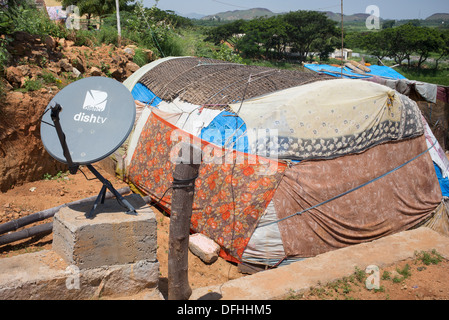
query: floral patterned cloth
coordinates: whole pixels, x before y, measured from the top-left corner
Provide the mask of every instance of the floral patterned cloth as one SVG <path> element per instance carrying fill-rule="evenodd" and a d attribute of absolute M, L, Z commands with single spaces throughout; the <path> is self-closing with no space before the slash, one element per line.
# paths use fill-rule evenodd
<path fill-rule="evenodd" d="M 153 112 L 149 116 L 140 136 L 139 141 L 128 169 L 128 180 L 142 192 L 148 195 L 155 201 L 160 201 L 160 205 L 169 212 L 171 208 L 173 174 L 175 166 L 175 159 L 181 146 L 180 141 L 191 143 L 202 148 L 202 158 L 198 177 L 195 182 L 195 190 L 191 226 L 192 231 L 204 234 L 218 243 L 222 248 L 222 256 L 231 260 L 239 261 L 253 232 L 271 200 L 287 166 L 283 163 L 252 155 L 224 149 L 199 139 L 174 126 Z"/>

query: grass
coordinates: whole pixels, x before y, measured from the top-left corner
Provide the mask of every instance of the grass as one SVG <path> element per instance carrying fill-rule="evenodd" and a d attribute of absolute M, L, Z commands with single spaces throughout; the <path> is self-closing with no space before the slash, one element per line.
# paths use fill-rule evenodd
<path fill-rule="evenodd" d="M 48 181 L 53 180 L 62 181 L 69 180 L 68 176 L 69 174 L 70 173 L 66 172 L 59 171 L 56 175 L 52 176 L 52 175 L 48 173 L 44 174 L 43 179 Z"/>
<path fill-rule="evenodd" d="M 422 251 L 420 252 L 415 252 L 415 256 L 417 261 L 421 261 L 422 263 L 426 265 L 430 265 L 431 264 L 436 265 L 443 261 L 443 257 L 434 249 L 430 252 L 431 253 Z"/>
<path fill-rule="evenodd" d="M 408 79 L 413 80 L 435 84 L 445 86 L 449 86 L 449 69 L 448 65 L 441 65 L 438 70 L 421 68 L 421 69 L 416 68 L 400 67 L 397 68 L 397 71 L 403 75 Z"/>
<path fill-rule="evenodd" d="M 292 289 L 290 289 L 284 300 L 298 300 L 305 299 L 312 296 L 324 300 L 335 299 L 354 300 L 354 297 L 350 295 L 361 290 L 368 290 L 366 287 L 366 282 L 368 275 L 365 270 L 355 266 L 354 272 L 349 276 L 326 284 L 322 284 L 319 282 L 317 286 L 309 288 L 306 293 L 298 293 Z M 380 279 L 385 282 L 390 282 L 394 284 L 400 284 L 412 276 L 412 269 L 410 264 L 406 264 L 401 268 L 397 266 L 395 271 L 391 272 L 385 270 L 383 271 Z M 423 251 L 419 252 L 415 252 L 414 258 L 412 262 L 413 265 L 418 265 L 422 264 L 427 265 L 431 264 L 436 265 L 443 261 L 444 259 L 435 249 L 430 252 Z M 371 290 L 374 294 L 380 292 L 385 294 L 385 299 L 390 299 L 390 295 L 386 291 L 385 286 L 381 285 L 378 289 Z M 421 271 L 420 266 L 416 270 Z"/>
<path fill-rule="evenodd" d="M 398 268 L 396 268 L 396 272 L 399 273 L 391 280 L 395 283 L 400 283 L 411 276 L 410 268 L 409 264 L 406 264 L 402 269 Z"/>

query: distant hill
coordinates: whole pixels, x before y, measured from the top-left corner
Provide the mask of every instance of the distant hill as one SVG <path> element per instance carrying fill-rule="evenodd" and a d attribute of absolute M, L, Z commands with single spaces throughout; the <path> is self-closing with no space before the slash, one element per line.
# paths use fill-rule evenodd
<path fill-rule="evenodd" d="M 185 17 L 191 19 L 197 19 L 197 20 L 201 19 L 206 15 L 197 13 L 191 12 L 193 13 L 184 14 L 176 12 L 177 15 Z"/>
<path fill-rule="evenodd" d="M 344 15 L 344 22 L 365 22 L 370 15 L 365 13 L 356 13 L 358 14 L 348 15 Z M 328 11 L 327 11 L 325 12 L 324 12 L 329 19 L 340 22 L 341 20 L 341 14 Z"/>
<path fill-rule="evenodd" d="M 255 8 L 247 10 L 238 10 L 222 12 L 212 15 L 202 17 L 202 20 L 211 20 L 230 21 L 242 19 L 245 20 L 249 20 L 254 19 L 258 17 L 271 17 L 283 13 L 274 13 L 268 9 L 262 8 Z M 363 13 L 357 13 L 359 14 L 348 15 L 344 15 L 344 22 L 364 22 L 370 15 Z M 328 11 L 324 12 L 329 19 L 340 22 L 341 21 L 341 17 L 340 13 L 336 13 Z"/>
<path fill-rule="evenodd" d="M 243 19 L 244 20 L 251 20 L 260 17 L 266 17 L 264 16 L 270 17 L 278 15 L 267 9 L 263 8 L 252 8 L 254 9 L 228 11 L 206 16 L 201 19 L 204 20 L 213 20 L 230 21 Z"/>
<path fill-rule="evenodd" d="M 437 13 L 427 18 L 426 17 L 426 21 L 449 21 L 449 13 Z"/>
<path fill-rule="evenodd" d="M 283 13 L 274 13 L 268 9 L 262 8 L 252 8 L 254 9 L 228 11 L 202 17 L 201 20 L 209 20 L 230 21 L 242 19 L 245 20 L 249 20 L 254 19 L 258 17 L 271 17 Z M 350 15 L 344 15 L 344 22 L 365 22 L 370 15 L 365 13 L 358 13 Z M 436 13 L 424 20 L 431 22 L 434 21 L 442 22 L 440 21 L 449 21 L 449 13 Z M 326 16 L 330 19 L 334 21 L 341 22 L 341 14 L 329 11 L 325 11 Z"/>

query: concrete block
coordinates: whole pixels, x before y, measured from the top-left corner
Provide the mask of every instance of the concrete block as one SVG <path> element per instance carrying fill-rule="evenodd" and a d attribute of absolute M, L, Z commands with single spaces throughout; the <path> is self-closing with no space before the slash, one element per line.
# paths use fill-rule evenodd
<path fill-rule="evenodd" d="M 157 224 L 154 212 L 139 195 L 131 195 L 124 198 L 137 210 L 137 215 L 126 214 L 126 210 L 118 204 L 116 199 L 106 200 L 104 204 L 97 207 L 98 212 L 94 219 L 86 219 L 85 215 L 91 208 L 93 203 L 62 208 L 54 217 L 53 230 L 53 250 L 62 257 L 67 264 L 76 266 L 80 269 L 95 268 L 107 266 L 130 264 L 140 261 L 156 261 L 157 241 Z"/>
<path fill-rule="evenodd" d="M 158 289 L 159 273 L 159 262 L 139 261 L 133 264 L 119 265 L 80 270 L 73 266 L 67 265 L 61 257 L 51 250 L 34 253 L 24 254 L 8 258 L 0 259 L 0 300 L 79 300 L 129 296 L 149 289 L 158 294 L 148 298 L 154 300 L 162 300 L 163 298 Z"/>
<path fill-rule="evenodd" d="M 190 235 L 189 240 L 189 248 L 191 252 L 200 258 L 203 262 L 208 263 L 213 263 L 218 259 L 218 255 L 220 251 L 220 246 L 211 239 L 201 233 Z"/>

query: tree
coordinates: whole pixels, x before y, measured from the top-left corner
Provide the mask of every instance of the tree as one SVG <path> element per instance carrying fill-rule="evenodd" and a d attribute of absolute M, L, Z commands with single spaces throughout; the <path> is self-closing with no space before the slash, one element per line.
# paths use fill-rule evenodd
<path fill-rule="evenodd" d="M 239 40 L 237 44 L 237 49 L 244 55 L 248 57 L 257 58 L 263 56 L 266 58 L 281 58 L 281 57 L 285 50 L 287 36 L 285 27 L 286 25 L 282 18 L 275 17 L 268 18 L 262 18 L 254 19 L 246 23 L 243 28 L 245 36 Z"/>
<path fill-rule="evenodd" d="M 102 19 L 107 15 L 116 12 L 116 4 L 115 0 L 62 0 L 62 5 L 65 7 L 72 5 L 74 5 L 78 7 L 80 11 L 80 15 L 87 15 L 88 25 L 88 29 L 90 25 L 90 19 L 93 17 L 98 17 Z M 131 0 L 119 0 L 119 4 L 121 7 L 126 5 Z"/>
<path fill-rule="evenodd" d="M 223 41 L 227 41 L 231 39 L 234 35 L 243 33 L 244 27 L 247 22 L 241 19 L 213 28 L 207 32 L 207 36 L 205 41 L 211 41 L 218 45 Z"/>
<path fill-rule="evenodd" d="M 298 52 L 301 61 L 305 61 L 309 53 L 314 49 L 313 44 L 320 39 L 327 39 L 334 36 L 338 36 L 337 22 L 328 19 L 325 13 L 310 11 L 297 11 L 293 12 L 289 12 L 282 17 L 286 23 L 286 34 L 289 36 L 287 40 L 290 44 L 295 52 Z"/>
<path fill-rule="evenodd" d="M 413 24 L 409 23 L 393 29 L 389 29 L 382 31 L 389 44 L 389 51 L 390 49 L 389 57 L 393 58 L 397 64 L 402 64 L 403 61 L 407 59 L 409 67 L 411 64 L 411 55 L 414 51 L 414 39 L 416 27 Z"/>
<path fill-rule="evenodd" d="M 447 58 L 449 57 L 449 30 L 443 30 L 445 31 L 441 31 L 440 35 L 441 43 L 440 47 L 438 49 L 439 56 L 436 60 L 435 70 L 436 69 L 438 69 L 440 59 Z"/>
<path fill-rule="evenodd" d="M 359 47 L 368 51 L 370 54 L 375 56 L 379 61 L 379 65 L 383 59 L 389 56 L 391 52 L 391 45 L 392 29 L 386 29 L 381 32 L 368 32 L 363 34 L 358 38 L 356 38 Z"/>
<path fill-rule="evenodd" d="M 386 29 L 393 28 L 395 26 L 396 22 L 395 20 L 385 20 L 382 24 L 382 29 Z"/>
<path fill-rule="evenodd" d="M 312 49 L 313 51 L 318 53 L 320 60 L 328 60 L 330 55 L 340 43 L 341 46 L 340 40 L 341 41 L 338 37 L 334 36 L 329 36 L 331 37 L 323 38 L 319 38 L 313 41 L 312 45 Z"/>
<path fill-rule="evenodd" d="M 420 68 L 422 65 L 429 57 L 432 52 L 438 52 L 439 48 L 444 46 L 444 42 L 440 32 L 438 30 L 425 27 L 418 27 L 415 31 L 415 35 L 413 40 L 414 42 L 413 44 L 415 52 L 419 55 L 418 67 Z"/>

